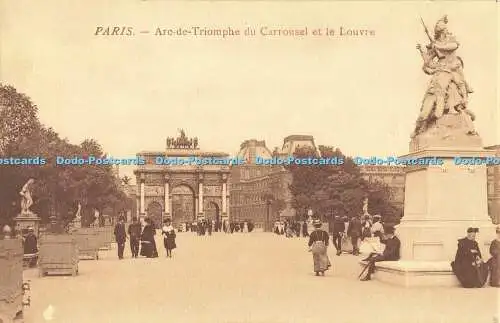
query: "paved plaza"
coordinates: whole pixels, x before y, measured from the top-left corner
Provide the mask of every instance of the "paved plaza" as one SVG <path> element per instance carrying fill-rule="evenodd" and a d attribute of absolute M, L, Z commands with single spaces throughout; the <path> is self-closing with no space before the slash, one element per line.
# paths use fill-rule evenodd
<path fill-rule="evenodd" d="M 80 273 L 77 277 L 56 276 L 39 278 L 35 269 L 25 270 L 25 279 L 31 279 L 32 304 L 25 316 L 26 322 L 89 323 L 189 322 L 244 323 L 318 322 L 423 323 L 492 323 L 498 307 L 498 292 L 495 288 L 472 289 L 452 288 L 408 289 L 382 284 L 376 281 L 360 282 L 356 279 L 360 270 L 355 257 L 348 255 L 336 257 L 331 247 L 329 251 L 334 268 L 323 277 L 316 277 L 312 271 L 312 256 L 307 251 L 306 240 L 302 238 L 289 239 L 272 234 L 258 233 L 236 234 L 215 233 L 211 236 L 199 237 L 192 233 L 179 233 L 173 259 L 166 258 L 162 243 L 158 240 L 160 257 L 155 259 L 131 259 L 128 247 L 125 260 L 117 260 L 116 249 L 100 252 L 101 260 L 82 260 L 79 265 Z M 52 319 L 47 321 L 42 313 L 47 316 L 49 304 L 53 307 Z"/>

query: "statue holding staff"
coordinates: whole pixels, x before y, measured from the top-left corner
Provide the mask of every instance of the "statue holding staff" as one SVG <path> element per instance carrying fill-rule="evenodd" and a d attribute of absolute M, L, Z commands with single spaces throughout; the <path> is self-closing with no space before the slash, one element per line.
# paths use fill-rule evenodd
<path fill-rule="evenodd" d="M 444 15 L 436 24 L 434 30 L 434 37 L 431 36 L 427 28 L 424 23 L 424 29 L 431 43 L 426 46 L 426 51 L 423 50 L 421 45 L 417 43 L 417 48 L 422 56 L 424 73 L 432 76 L 431 80 L 423 99 L 420 114 L 417 120 L 414 136 L 425 131 L 430 125 L 434 121 L 440 118 L 445 114 L 464 114 L 467 125 L 467 134 L 475 134 L 474 128 L 472 122 L 475 118 L 474 114 L 468 110 L 468 95 L 473 92 L 465 80 L 463 72 L 464 63 L 462 59 L 456 54 L 459 44 L 455 37 L 447 29 L 448 18 Z"/>

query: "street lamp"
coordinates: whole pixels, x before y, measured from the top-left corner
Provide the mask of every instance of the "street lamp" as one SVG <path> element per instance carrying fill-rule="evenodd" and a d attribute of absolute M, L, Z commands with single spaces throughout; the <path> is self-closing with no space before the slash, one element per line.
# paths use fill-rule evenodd
<path fill-rule="evenodd" d="M 268 198 L 266 202 L 267 203 L 267 207 L 266 224 L 266 232 L 269 232 L 270 230 L 270 213 L 271 199 Z"/>

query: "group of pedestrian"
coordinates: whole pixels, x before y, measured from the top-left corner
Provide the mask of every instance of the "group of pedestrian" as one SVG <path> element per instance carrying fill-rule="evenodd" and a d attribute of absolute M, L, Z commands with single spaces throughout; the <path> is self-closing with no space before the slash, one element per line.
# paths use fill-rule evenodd
<path fill-rule="evenodd" d="M 254 223 L 251 221 L 237 221 L 233 222 L 225 222 L 224 228 L 224 232 L 229 233 L 239 232 L 244 233 L 248 233 L 253 231 L 254 227 Z"/>
<path fill-rule="evenodd" d="M 274 225 L 273 232 L 278 235 L 284 235 L 288 238 L 304 236 L 302 237 L 309 237 L 308 226 L 307 222 L 305 221 L 302 223 L 298 221 L 291 221 L 285 220 L 283 221 L 277 221 Z"/>
<path fill-rule="evenodd" d="M 361 280 L 366 281 L 371 279 L 371 276 L 375 270 L 375 263 L 381 261 L 390 261 L 399 260 L 400 240 L 395 236 L 393 227 L 389 227 L 384 231 L 376 233 L 381 243 L 386 246 L 382 252 L 373 252 L 365 259 L 366 265 L 363 271 L 360 275 Z M 318 276 L 324 276 L 324 273 L 332 266 L 328 256 L 327 251 L 329 243 L 329 233 L 321 228 L 322 224 L 320 220 L 316 219 L 313 223 L 315 229 L 310 235 L 308 244 L 309 248 L 313 255 L 314 273 Z M 345 220 L 337 217 L 333 227 L 334 231 L 332 239 L 337 250 L 337 255 L 341 254 L 341 243 L 342 237 L 345 231 Z M 359 217 L 349 223 L 351 231 L 357 229 L 361 230 L 363 226 L 357 224 L 361 224 Z M 353 228 L 352 222 L 359 226 Z M 357 253 L 353 250 L 354 254 L 359 254 L 359 250 Z M 356 234 L 355 237 L 360 238 Z M 350 231 L 348 228 L 348 235 Z"/>
<path fill-rule="evenodd" d="M 138 258 L 139 255 L 149 258 L 155 258 L 159 256 L 155 240 L 156 233 L 156 229 L 152 220 L 149 218 L 144 218 L 144 225 L 141 224 L 136 217 L 133 218 L 131 223 L 126 230 L 125 225 L 125 219 L 120 217 L 119 221 L 115 226 L 114 233 L 118 248 L 118 258 L 123 260 L 124 256 L 123 257 L 126 241 L 128 236 L 130 243 L 132 258 Z M 172 250 L 176 248 L 176 234 L 170 219 L 166 219 L 162 228 L 162 233 L 164 240 L 164 246 L 166 250 L 167 257 L 172 258 Z"/>
<path fill-rule="evenodd" d="M 202 220 L 191 222 L 193 223 L 186 223 L 185 225 L 186 231 L 194 232 L 201 236 L 210 235 L 214 232 L 234 233 L 235 232 L 252 232 L 255 226 L 252 221 L 241 221 L 243 222 L 235 221 L 229 222 L 228 220 L 220 221 L 202 219 Z"/>
<path fill-rule="evenodd" d="M 373 217 L 369 215 L 359 215 L 353 217 L 349 222 L 346 217 L 335 216 L 333 223 L 333 242 L 337 251 L 337 255 L 342 255 L 342 245 L 346 238 L 349 238 L 352 246 L 352 254 L 357 257 L 360 253 L 360 244 L 367 238 L 375 237 L 379 238 L 383 236 L 384 232 L 384 226 L 380 215 L 374 215 Z"/>
<path fill-rule="evenodd" d="M 489 279 L 489 284 L 494 287 L 500 287 L 500 224 L 496 229 L 496 238 L 491 242 L 489 250 L 491 256 L 488 261 L 484 262 L 479 246 L 475 239 L 479 228 L 467 228 L 467 236 L 458 240 L 458 246 L 455 258 L 451 265 L 453 271 L 462 286 L 466 288 L 474 288 L 483 287 Z M 400 259 L 401 242 L 395 234 L 395 228 L 391 226 L 384 227 L 378 215 L 372 219 L 366 219 L 364 224 L 361 216 L 352 218 L 345 232 L 345 219 L 336 218 L 333 227 L 333 234 L 332 239 L 339 256 L 341 249 L 341 243 L 344 232 L 351 237 L 353 244 L 353 255 L 359 255 L 357 244 L 358 238 L 377 237 L 384 246 L 383 250 L 371 252 L 364 260 L 365 265 L 359 277 L 363 281 L 371 280 L 371 276 L 375 271 L 377 261 L 396 261 Z M 314 220 L 313 224 L 315 229 L 310 235 L 308 243 L 309 249 L 313 256 L 313 265 L 316 276 L 324 276 L 325 272 L 332 266 L 327 253 L 329 242 L 329 233 L 321 229 L 322 225 L 321 220 Z M 367 220 L 371 221 L 369 227 L 364 227 Z M 363 233 L 365 228 L 369 228 L 370 232 Z"/>

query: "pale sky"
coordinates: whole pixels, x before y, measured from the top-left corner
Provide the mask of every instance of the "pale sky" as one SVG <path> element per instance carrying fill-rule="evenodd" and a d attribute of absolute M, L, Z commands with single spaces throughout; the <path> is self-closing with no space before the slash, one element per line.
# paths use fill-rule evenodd
<path fill-rule="evenodd" d="M 75 144 L 89 137 L 97 139 L 110 154 L 119 158 L 128 158 L 143 150 L 165 150 L 165 137 L 177 135 L 177 128 L 183 128 L 188 136 L 198 136 L 202 149 L 236 154 L 242 141 L 252 138 L 266 141 L 268 147 L 281 146 L 284 137 L 291 134 L 313 134 L 317 143 L 339 147 L 349 155 L 374 156 L 401 155 L 407 153 L 409 140 L 429 78 L 421 71 L 422 60 L 414 45 L 428 42 L 420 21 L 421 15 L 432 34 L 436 20 L 448 13 L 450 30 L 462 45 L 457 52 L 464 59 L 466 79 L 475 91 L 470 98 L 470 108 L 477 116 L 476 126 L 486 145 L 500 144 L 498 85 L 499 38 L 498 7 L 494 1 L 434 2 L 360 2 L 252 1 L 188 2 L 123 0 L 119 1 L 85 0 L 1 0 L 0 79 L 30 96 L 39 107 L 39 119 Z M 377 34 L 373 37 L 266 37 L 258 35 L 261 26 L 273 28 L 288 27 L 331 28 L 373 29 Z M 257 37 L 207 38 L 153 36 L 156 28 L 175 28 L 193 26 L 241 29 L 250 26 L 257 29 Z M 93 36 L 97 26 L 125 26 L 134 28 L 135 36 Z M 139 30 L 150 30 L 152 34 L 140 34 Z"/>

